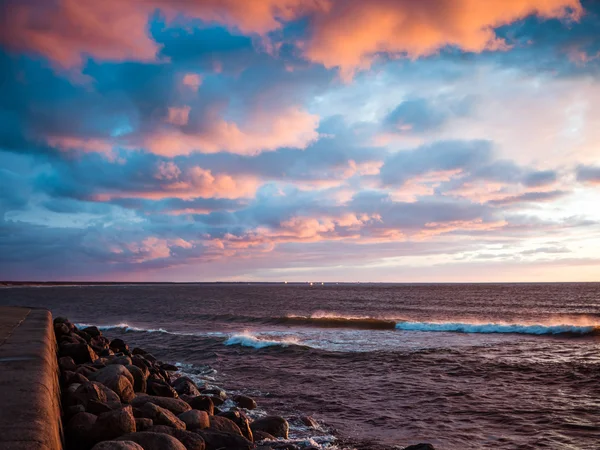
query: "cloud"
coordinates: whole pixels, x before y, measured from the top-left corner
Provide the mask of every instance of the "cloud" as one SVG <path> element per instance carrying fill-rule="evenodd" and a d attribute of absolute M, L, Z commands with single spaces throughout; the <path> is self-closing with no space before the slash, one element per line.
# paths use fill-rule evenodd
<path fill-rule="evenodd" d="M 576 173 L 578 181 L 585 184 L 594 185 L 600 185 L 600 167 L 596 166 L 586 166 L 582 165 L 577 168 Z"/>

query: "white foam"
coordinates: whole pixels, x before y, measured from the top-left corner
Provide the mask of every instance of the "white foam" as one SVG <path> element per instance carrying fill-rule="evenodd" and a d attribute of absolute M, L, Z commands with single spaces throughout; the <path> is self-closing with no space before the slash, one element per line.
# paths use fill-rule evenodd
<path fill-rule="evenodd" d="M 170 334 L 180 334 L 178 333 L 174 333 L 162 328 L 153 329 L 149 329 L 131 326 L 126 323 L 118 323 L 120 324 L 104 325 L 97 325 L 97 328 L 102 331 L 117 329 L 121 329 L 127 332 L 131 331 L 152 333 L 156 332 Z M 94 325 L 82 323 L 80 325 L 79 323 L 75 325 L 79 329 L 85 328 Z"/>
<path fill-rule="evenodd" d="M 583 335 L 594 332 L 596 326 L 581 326 L 566 324 L 549 325 L 535 324 L 484 323 L 438 322 L 398 322 L 395 327 L 400 330 L 411 331 L 438 332 L 484 333 L 515 333 L 522 334 L 543 335 L 547 334 L 552 335 L 569 333 Z"/>
<path fill-rule="evenodd" d="M 234 345 L 238 345 L 246 347 L 251 347 L 259 349 L 267 347 L 278 346 L 287 347 L 290 345 L 298 345 L 298 341 L 296 338 L 290 337 L 280 340 L 263 339 L 246 332 L 247 333 L 235 334 L 230 336 L 223 344 L 229 346 Z"/>

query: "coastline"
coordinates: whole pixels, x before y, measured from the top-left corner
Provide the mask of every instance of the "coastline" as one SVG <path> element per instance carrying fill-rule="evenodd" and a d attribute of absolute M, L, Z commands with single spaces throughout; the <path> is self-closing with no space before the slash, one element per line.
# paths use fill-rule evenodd
<path fill-rule="evenodd" d="M 159 361 L 150 353 L 138 347 L 130 349 L 127 343 L 118 338 L 110 340 L 94 325 L 79 329 L 66 318 L 57 317 L 54 321 L 54 329 L 58 345 L 58 362 L 60 370 L 66 449 L 82 449 L 105 450 L 126 448 L 152 450 L 157 449 L 215 450 L 219 449 L 296 450 L 376 450 L 384 447 L 352 444 L 345 439 L 332 435 L 331 431 L 309 416 L 284 417 L 272 415 L 261 409 L 255 400 L 241 391 L 227 392 L 215 384 L 214 369 L 208 368 L 191 370 L 183 365 Z M 426 443 L 404 448 L 411 450 L 426 450 L 434 448 Z"/>

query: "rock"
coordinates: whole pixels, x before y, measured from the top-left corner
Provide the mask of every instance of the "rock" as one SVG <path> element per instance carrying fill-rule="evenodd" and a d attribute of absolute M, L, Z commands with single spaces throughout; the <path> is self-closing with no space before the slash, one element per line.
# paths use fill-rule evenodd
<path fill-rule="evenodd" d="M 93 431 L 97 418 L 95 415 L 85 412 L 81 412 L 74 415 L 67 423 L 65 427 L 66 444 L 66 448 L 69 449 L 77 450 L 90 448 L 94 443 L 94 436 Z"/>
<path fill-rule="evenodd" d="M 204 440 L 200 435 L 185 430 L 173 429 L 169 434 L 181 442 L 185 446 L 186 450 L 205 450 L 205 444 Z"/>
<path fill-rule="evenodd" d="M 88 334 L 84 332 L 79 330 L 75 330 L 74 333 L 78 336 L 82 338 L 85 342 L 89 344 L 91 340 L 91 336 Z"/>
<path fill-rule="evenodd" d="M 154 396 L 148 395 L 139 395 L 131 401 L 132 406 L 140 407 L 147 403 L 152 403 L 156 405 L 166 409 L 177 415 L 181 414 L 192 409 L 190 405 L 180 399 L 175 399 L 171 398 Z"/>
<path fill-rule="evenodd" d="M 152 432 L 161 433 L 172 435 L 173 428 L 169 426 L 163 425 L 155 425 L 150 428 L 146 431 Z"/>
<path fill-rule="evenodd" d="M 91 347 L 85 343 L 64 343 L 59 345 L 59 357 L 71 357 L 76 364 L 82 364 L 90 362 L 90 363 L 97 359 L 97 356 Z"/>
<path fill-rule="evenodd" d="M 107 365 L 116 364 L 118 364 L 126 366 L 130 366 L 132 365 L 132 361 L 130 357 L 126 356 L 122 355 L 124 356 L 113 356 L 107 359 Z"/>
<path fill-rule="evenodd" d="M 132 409 L 129 405 L 113 411 L 102 413 L 98 417 L 94 427 L 94 432 L 98 440 L 103 439 L 110 440 L 121 436 L 125 434 L 136 432 L 136 424 L 132 413 Z"/>
<path fill-rule="evenodd" d="M 104 441 L 95 445 L 91 450 L 145 450 L 140 445 L 132 441 Z"/>
<path fill-rule="evenodd" d="M 74 372 L 77 370 L 77 366 L 75 362 L 72 357 L 68 356 L 66 356 L 58 359 L 58 361 L 59 367 L 61 371 L 70 371 Z"/>
<path fill-rule="evenodd" d="M 101 402 L 94 400 L 89 400 L 86 410 L 88 412 L 97 415 L 115 410 L 120 408 L 123 406 L 120 402 L 114 403 L 107 403 Z"/>
<path fill-rule="evenodd" d="M 150 428 L 154 426 L 153 422 L 151 419 L 147 418 L 135 418 L 136 427 L 136 431 L 140 432 L 141 431 L 146 431 Z"/>
<path fill-rule="evenodd" d="M 115 392 L 124 403 L 129 403 L 135 396 L 133 385 L 134 379 L 130 372 L 123 365 L 111 365 L 99 370 L 88 377 L 91 380 L 100 382 Z"/>
<path fill-rule="evenodd" d="M 89 382 L 89 379 L 80 373 L 77 373 L 69 371 L 65 371 L 61 374 L 63 375 L 63 380 L 65 385 L 69 385 L 75 383 L 82 384 L 86 382 Z"/>
<path fill-rule="evenodd" d="M 258 430 L 257 430 L 253 432 L 253 434 L 254 442 L 258 442 L 266 439 L 271 440 L 276 440 L 277 438 L 270 434 L 266 432 Z"/>
<path fill-rule="evenodd" d="M 185 429 L 186 425 L 183 421 L 179 419 L 170 411 L 166 409 L 149 402 L 144 404 L 139 410 L 145 417 L 153 420 L 154 425 L 166 425 L 174 428 Z"/>
<path fill-rule="evenodd" d="M 202 395 L 212 396 L 213 398 L 215 397 L 220 399 L 224 401 L 225 400 L 227 399 L 227 394 L 224 390 L 217 388 L 212 388 L 208 389 L 205 389 L 201 391 Z"/>
<path fill-rule="evenodd" d="M 153 363 L 157 362 L 156 356 L 155 358 L 151 353 L 145 353 L 144 356 L 145 359 L 151 363 Z"/>
<path fill-rule="evenodd" d="M 57 341 L 60 337 L 68 335 L 70 331 L 69 327 L 64 323 L 55 323 L 54 326 L 54 332 L 57 339 Z"/>
<path fill-rule="evenodd" d="M 107 402 L 107 396 L 100 386 L 100 383 L 94 382 L 86 382 L 88 383 L 83 383 L 77 387 L 75 391 L 69 391 L 65 392 L 65 403 L 67 406 L 82 405 L 87 410 L 88 403 L 93 400 L 94 401 L 105 403 Z M 74 384 L 70 386 L 76 386 Z"/>
<path fill-rule="evenodd" d="M 300 421 L 307 427 L 312 428 L 314 429 L 319 427 L 319 426 L 315 419 L 314 419 L 310 416 L 302 416 L 301 418 L 300 416 Z"/>
<path fill-rule="evenodd" d="M 132 354 L 135 355 L 144 355 L 148 353 L 144 350 L 138 347 L 136 347 L 132 350 Z"/>
<path fill-rule="evenodd" d="M 191 399 L 187 402 L 193 409 L 205 411 L 210 415 L 214 415 L 214 403 L 210 396 L 197 396 Z"/>
<path fill-rule="evenodd" d="M 142 446 L 144 450 L 186 450 L 185 446 L 177 439 L 167 434 L 162 433 L 144 432 L 138 432 L 125 435 L 117 439 L 119 441 L 132 441 Z"/>
<path fill-rule="evenodd" d="M 143 371 L 144 367 L 147 370 L 152 367 L 152 364 L 148 361 L 141 355 L 137 354 L 132 356 L 132 364 L 142 369 Z"/>
<path fill-rule="evenodd" d="M 177 392 L 166 382 L 161 380 L 151 379 L 150 377 L 147 381 L 147 393 L 151 395 L 173 398 L 178 398 Z"/>
<path fill-rule="evenodd" d="M 211 396 L 207 396 L 210 397 L 213 402 L 213 403 L 215 406 L 219 406 L 223 405 L 224 401 L 224 400 L 219 397 Z"/>
<path fill-rule="evenodd" d="M 255 400 L 250 397 L 243 395 L 237 395 L 232 399 L 241 407 L 250 410 L 257 408 L 257 404 L 256 404 Z"/>
<path fill-rule="evenodd" d="M 192 430 L 208 428 L 210 424 L 208 413 L 205 411 L 196 410 L 192 409 L 178 415 L 178 418 L 183 421 L 186 425 L 186 430 Z"/>
<path fill-rule="evenodd" d="M 210 425 L 209 429 L 211 430 L 223 432 L 243 436 L 243 434 L 239 427 L 231 420 L 225 417 L 219 416 L 210 416 Z"/>
<path fill-rule="evenodd" d="M 102 333 L 101 332 L 96 326 L 88 326 L 90 327 L 83 328 L 81 331 L 86 333 L 92 338 L 99 336 L 101 336 Z"/>
<path fill-rule="evenodd" d="M 253 435 L 249 425 L 250 421 L 246 415 L 241 411 L 231 410 L 226 412 L 220 413 L 219 416 L 224 417 L 230 420 L 236 424 L 240 428 L 242 435 L 248 439 L 248 440 L 253 441 Z"/>
<path fill-rule="evenodd" d="M 418 443 L 420 444 L 411 445 L 407 447 L 406 447 L 402 450 L 435 450 L 435 449 L 431 444 L 427 443 Z"/>
<path fill-rule="evenodd" d="M 109 346 L 113 351 L 118 352 L 122 352 L 124 353 L 129 352 L 129 348 L 127 344 L 121 339 L 115 339 L 111 341 L 110 342 Z"/>
<path fill-rule="evenodd" d="M 107 403 L 120 403 L 120 397 L 111 389 L 104 385 L 100 383 L 97 383 L 99 387 L 104 393 L 106 395 Z"/>
<path fill-rule="evenodd" d="M 126 365 L 127 370 L 130 372 L 134 379 L 133 386 L 134 392 L 139 393 L 137 392 L 145 393 L 147 389 L 147 384 L 146 380 L 148 371 L 145 372 L 140 368 L 134 365 Z"/>
<path fill-rule="evenodd" d="M 197 430 L 195 433 L 199 435 L 205 440 L 206 450 L 217 450 L 221 449 L 236 450 L 250 450 L 253 448 L 253 444 L 241 435 L 226 433 L 209 429 L 205 429 L 201 430 Z"/>
<path fill-rule="evenodd" d="M 173 381 L 172 385 L 173 387 L 179 395 L 187 395 L 196 396 L 200 395 L 200 391 L 199 391 L 198 387 L 194 381 L 189 378 L 184 376 L 185 377 L 180 377 Z"/>
<path fill-rule="evenodd" d="M 263 418 L 255 420 L 250 426 L 252 431 L 254 432 L 258 430 L 260 431 L 264 431 L 276 437 L 281 437 L 288 440 L 289 425 L 286 419 L 279 416 L 268 416 Z"/>
<path fill-rule="evenodd" d="M 179 369 L 178 367 L 172 364 L 167 363 L 163 363 L 159 365 L 161 369 L 167 371 L 178 371 Z"/>

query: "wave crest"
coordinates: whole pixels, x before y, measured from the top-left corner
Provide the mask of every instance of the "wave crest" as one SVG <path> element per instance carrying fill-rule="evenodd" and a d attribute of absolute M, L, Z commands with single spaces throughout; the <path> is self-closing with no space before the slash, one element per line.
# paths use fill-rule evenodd
<path fill-rule="evenodd" d="M 237 345 L 259 349 L 276 346 L 285 347 L 292 345 L 300 345 L 296 338 L 287 338 L 280 340 L 263 339 L 250 333 L 232 334 L 223 344 L 228 346 Z"/>
<path fill-rule="evenodd" d="M 593 325 L 583 326 L 568 324 L 545 325 L 541 324 L 519 324 L 497 323 L 472 323 L 450 322 L 398 322 L 395 327 L 397 329 L 407 331 L 440 332 L 483 333 L 509 333 L 539 335 L 550 335 L 567 334 L 580 335 L 593 334 L 598 331 L 598 327 Z"/>

